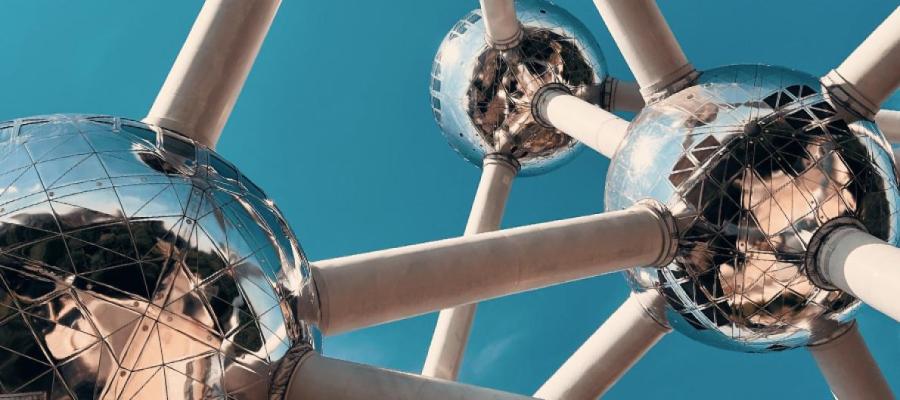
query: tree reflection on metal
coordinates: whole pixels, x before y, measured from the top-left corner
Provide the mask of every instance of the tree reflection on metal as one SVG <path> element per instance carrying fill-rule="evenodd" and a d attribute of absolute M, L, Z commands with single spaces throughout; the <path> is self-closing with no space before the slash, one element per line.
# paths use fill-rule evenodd
<path fill-rule="evenodd" d="M 281 215 L 258 187 L 213 151 L 174 134 L 135 121 L 99 116 L 58 115 L 13 121 L 3 126 L 0 163 L 0 352 L 0 386 L 5 393 L 43 392 L 52 398 L 133 398 L 138 392 L 149 398 L 165 398 L 172 390 L 185 398 L 242 397 L 267 393 L 270 371 L 294 343 L 312 343 L 315 334 L 306 324 L 293 318 L 293 301 L 308 277 L 306 259 Z"/>

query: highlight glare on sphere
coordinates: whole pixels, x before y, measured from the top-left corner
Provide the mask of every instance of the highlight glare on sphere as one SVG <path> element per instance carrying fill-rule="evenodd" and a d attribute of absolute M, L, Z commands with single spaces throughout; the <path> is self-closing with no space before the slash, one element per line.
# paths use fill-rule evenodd
<path fill-rule="evenodd" d="M 636 117 L 615 156 L 607 178 L 606 198 L 608 210 L 623 209 L 647 197 L 663 202 L 676 217 L 679 243 L 675 261 L 664 268 L 638 268 L 626 273 L 634 291 L 656 290 L 667 299 L 666 314 L 673 327 L 693 338 L 718 347 L 749 352 L 775 351 L 821 342 L 841 333 L 861 302 L 840 290 L 827 290 L 814 285 L 806 273 L 805 256 L 811 238 L 824 223 L 843 216 L 859 220 L 870 233 L 897 246 L 900 242 L 900 194 L 890 146 L 873 122 L 856 118 L 833 103 L 817 78 L 803 73 L 771 66 L 745 65 L 718 68 L 702 73 L 696 85 L 649 106 Z M 648 141 L 659 144 L 648 148 Z"/>
<path fill-rule="evenodd" d="M 606 76 L 605 62 L 598 45 L 588 30 L 578 19 L 558 6 L 544 0 L 523 0 L 516 2 L 517 13 L 524 30 L 524 36 L 519 46 L 503 51 L 490 47 L 485 38 L 485 28 L 480 9 L 472 11 L 457 23 L 441 44 L 432 69 L 431 91 L 432 111 L 450 145 L 466 159 L 480 167 L 485 156 L 492 153 L 511 154 L 521 165 L 521 175 L 536 175 L 560 166 L 573 157 L 581 146 L 576 140 L 533 119 L 531 101 L 538 90 L 547 85 L 557 85 L 594 104 L 600 103 L 602 85 Z"/>
<path fill-rule="evenodd" d="M 44 392 L 51 398 L 132 398 L 136 393 L 155 398 L 256 398 L 267 393 L 271 373 L 292 345 L 316 343 L 318 332 L 294 316 L 294 302 L 303 285 L 309 284 L 307 261 L 286 222 L 265 194 L 236 168 L 209 149 L 177 135 L 139 122 L 104 116 L 53 115 L 0 123 L 0 366 L 0 393 Z"/>

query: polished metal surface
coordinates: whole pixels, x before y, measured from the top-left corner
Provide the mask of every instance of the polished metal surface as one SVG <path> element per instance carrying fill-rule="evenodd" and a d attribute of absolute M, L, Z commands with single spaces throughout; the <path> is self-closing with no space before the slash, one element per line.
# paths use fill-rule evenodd
<path fill-rule="evenodd" d="M 845 293 L 816 286 L 808 278 L 804 261 L 811 238 L 824 223 L 840 217 L 856 218 L 873 234 L 896 245 L 900 243 L 900 195 L 890 146 L 873 122 L 861 119 L 835 106 L 817 78 L 803 73 L 770 66 L 747 65 L 723 67 L 702 73 L 696 85 L 648 107 L 637 116 L 615 156 L 607 178 L 606 199 L 609 211 L 624 208 L 647 197 L 664 202 L 676 218 L 679 238 L 676 260 L 664 268 L 637 268 L 626 273 L 635 292 L 657 290 L 667 298 L 666 316 L 673 327 L 693 338 L 718 347 L 749 352 L 775 351 L 820 342 L 841 332 L 861 302 Z"/>
<path fill-rule="evenodd" d="M 129 399 L 135 397 L 159 399 L 265 398 L 273 370 L 292 345 L 317 343 L 317 332 L 294 317 L 293 299 L 309 281 L 306 258 L 278 210 L 258 187 L 213 151 L 168 132 L 133 121 L 109 117 L 53 115 L 0 123 L 0 395 L 29 394 L 48 399 L 79 398 Z"/>
<path fill-rule="evenodd" d="M 485 155 L 496 152 L 510 154 L 522 164 L 521 175 L 534 175 L 548 171 L 563 164 L 574 156 L 581 146 L 577 141 L 551 127 L 538 123 L 532 114 L 531 101 L 538 90 L 550 84 L 556 85 L 592 103 L 600 103 L 602 83 L 606 77 L 606 66 L 598 45 L 585 26 L 572 15 L 554 4 L 540 0 L 521 0 L 516 2 L 517 13 L 524 30 L 519 45 L 504 51 L 493 48 L 486 42 L 484 24 L 480 10 L 474 10 L 457 23 L 443 41 L 433 64 L 431 86 L 432 113 L 452 147 L 468 160 L 480 167 Z"/>

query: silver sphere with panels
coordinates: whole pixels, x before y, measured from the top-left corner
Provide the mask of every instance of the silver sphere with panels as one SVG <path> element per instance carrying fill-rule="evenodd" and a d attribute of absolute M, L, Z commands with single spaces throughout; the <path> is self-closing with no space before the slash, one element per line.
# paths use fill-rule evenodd
<path fill-rule="evenodd" d="M 645 108 L 632 122 L 629 132 L 613 159 L 607 179 L 606 203 L 609 210 L 624 208 L 649 196 L 665 204 L 677 220 L 678 248 L 674 261 L 663 269 L 643 267 L 628 272 L 629 281 L 636 291 L 656 290 L 667 299 L 667 320 L 678 330 L 705 343 L 725 348 L 753 352 L 782 350 L 822 342 L 842 333 L 860 304 L 858 299 L 834 287 L 822 287 L 807 275 L 806 254 L 817 231 L 831 221 L 849 217 L 862 223 L 868 232 L 895 245 L 900 245 L 900 194 L 890 146 L 875 124 L 842 110 L 816 77 L 782 68 L 757 65 L 738 65 L 703 71 L 696 84 Z"/>
<path fill-rule="evenodd" d="M 169 131 L 135 121 L 105 116 L 55 115 L 0 122 L 0 181 L 0 253 L 0 382 L 6 393 L 42 393 L 48 398 L 133 398 L 145 394 L 183 393 L 184 398 L 256 398 L 267 393 L 271 374 L 293 345 L 319 343 L 317 330 L 294 316 L 294 302 L 309 278 L 307 261 L 287 223 L 267 195 L 230 163 L 207 147 Z"/>
<path fill-rule="evenodd" d="M 444 39 L 434 60 L 431 84 L 432 110 L 436 120 L 451 146 L 470 162 L 480 166 L 487 155 L 496 153 L 509 155 L 521 165 L 521 174 L 526 176 L 546 172 L 562 165 L 573 157 L 581 147 L 577 140 L 535 119 L 532 110 L 535 93 L 548 85 L 558 86 L 592 103 L 599 104 L 602 96 L 601 88 L 606 78 L 606 66 L 598 44 L 585 26 L 570 13 L 556 5 L 544 0 L 523 0 L 516 2 L 516 10 L 521 29 L 514 45 L 496 46 L 485 39 L 486 27 L 481 9 L 474 10 L 458 21 Z"/>

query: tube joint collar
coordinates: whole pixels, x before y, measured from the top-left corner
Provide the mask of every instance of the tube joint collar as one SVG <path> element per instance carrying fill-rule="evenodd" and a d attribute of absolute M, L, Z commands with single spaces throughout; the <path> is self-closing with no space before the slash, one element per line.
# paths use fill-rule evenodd
<path fill-rule="evenodd" d="M 664 266 L 670 264 L 674 259 L 677 252 L 678 238 L 677 228 L 675 219 L 671 213 L 665 205 L 658 201 L 653 199 L 644 199 L 636 203 L 636 206 L 642 207 L 650 211 L 655 217 L 659 224 L 663 242 L 662 250 L 657 258 L 651 265 L 656 266 Z"/>
<path fill-rule="evenodd" d="M 847 228 L 860 230 L 868 232 L 866 228 L 861 222 L 854 218 L 848 217 L 840 217 L 828 221 L 815 232 L 809 243 L 807 252 L 805 258 L 804 267 L 806 274 L 812 283 L 823 289 L 830 290 L 841 290 L 830 283 L 830 280 L 825 270 L 825 265 L 834 246 L 830 244 L 831 240 L 834 235 Z"/>
<path fill-rule="evenodd" d="M 641 94 L 644 98 L 647 105 L 650 105 L 668 97 L 673 94 L 693 85 L 696 81 L 700 74 L 689 62 L 656 82 L 646 87 L 642 86 L 640 90 Z"/>
<path fill-rule="evenodd" d="M 836 70 L 832 70 L 820 80 L 831 96 L 831 99 L 853 112 L 868 120 L 872 120 L 879 110 L 879 106 L 867 98 L 858 90 L 854 84 L 848 81 Z"/>

